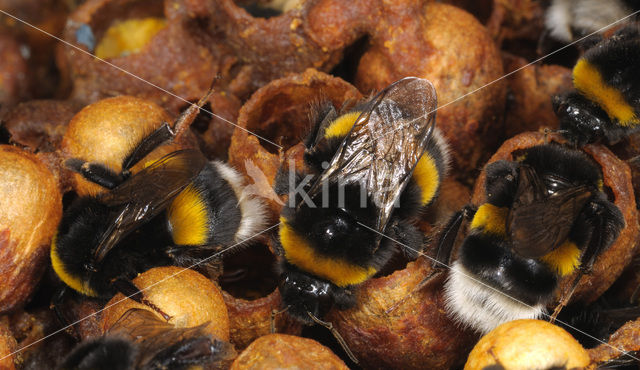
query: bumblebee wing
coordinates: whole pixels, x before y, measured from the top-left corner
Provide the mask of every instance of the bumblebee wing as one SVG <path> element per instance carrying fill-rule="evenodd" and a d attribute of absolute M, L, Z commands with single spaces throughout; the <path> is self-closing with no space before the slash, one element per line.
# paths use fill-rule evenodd
<path fill-rule="evenodd" d="M 154 313 L 146 309 L 132 308 L 124 313 L 109 330 L 109 334 L 115 334 L 124 335 L 140 342 L 146 338 L 154 338 L 154 342 L 163 348 L 194 334 L 201 334 L 202 328 L 206 327 L 208 323 L 203 324 L 192 328 L 177 328 L 173 325 L 163 320 Z"/>
<path fill-rule="evenodd" d="M 543 256 L 556 248 L 566 240 L 576 217 L 581 211 L 592 195 L 591 191 L 585 186 L 578 186 L 560 190 L 545 199 L 512 208 L 509 212 L 507 224 L 508 230 L 514 251 L 523 257 L 536 258 Z"/>
<path fill-rule="evenodd" d="M 322 182 L 360 183 L 365 187 L 368 194 L 379 209 L 376 225 L 371 225 L 382 233 L 391 214 L 394 204 L 409 180 L 415 166 L 425 150 L 432 133 L 437 103 L 435 88 L 428 80 L 412 77 L 408 77 L 395 82 L 376 95 L 366 106 L 326 169 L 309 191 L 311 197 L 319 193 Z"/>
<path fill-rule="evenodd" d="M 164 321 L 151 311 L 143 309 L 134 309 L 127 310 L 118 321 L 109 329 L 109 333 L 128 337 L 137 342 L 140 350 L 140 355 L 138 367 L 143 368 L 170 368 L 172 364 L 197 364 L 226 359 L 234 353 L 232 346 L 226 342 L 215 340 L 205 333 L 204 329 L 209 323 L 204 323 L 198 326 L 187 328 L 178 328 L 171 324 Z"/>
<path fill-rule="evenodd" d="M 167 207 L 171 200 L 181 192 L 200 172 L 206 164 L 206 160 L 198 150 L 180 150 L 166 155 L 149 166 L 145 168 L 111 191 L 101 197 L 101 201 L 114 209 L 110 226 L 104 234 L 94 253 L 94 262 L 99 263 L 116 244 L 126 235 L 151 219 Z"/>

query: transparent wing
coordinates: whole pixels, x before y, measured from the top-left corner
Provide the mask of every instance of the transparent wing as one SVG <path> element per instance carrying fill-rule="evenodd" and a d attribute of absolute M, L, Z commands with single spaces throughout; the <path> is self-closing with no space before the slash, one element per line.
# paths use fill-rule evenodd
<path fill-rule="evenodd" d="M 376 95 L 368 104 L 341 145 L 327 168 L 310 189 L 309 194 L 312 197 L 320 191 L 323 182 L 361 183 L 374 203 L 379 209 L 376 225 L 368 225 L 382 232 L 391 215 L 395 203 L 408 181 L 416 164 L 424 152 L 433 130 L 437 105 L 436 90 L 428 80 L 413 77 L 407 77 L 392 84 Z"/>
<path fill-rule="evenodd" d="M 149 166 L 140 171 L 111 191 L 103 195 L 101 199 L 105 204 L 113 208 L 112 216 L 109 222 L 110 226 L 104 234 L 94 253 L 94 263 L 99 263 L 122 238 L 148 221 L 168 206 L 169 202 L 183 190 L 201 172 L 207 161 L 198 150 L 180 150 L 166 155 Z"/>

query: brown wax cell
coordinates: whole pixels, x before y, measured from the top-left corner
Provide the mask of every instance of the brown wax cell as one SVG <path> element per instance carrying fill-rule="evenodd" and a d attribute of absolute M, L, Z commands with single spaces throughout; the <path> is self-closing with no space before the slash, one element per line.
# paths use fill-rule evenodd
<path fill-rule="evenodd" d="M 640 351 L 640 336 L 637 334 L 640 333 L 640 319 L 628 322 L 611 335 L 607 343 L 604 343 L 588 351 L 594 369 L 598 365 L 606 365 L 608 361 L 616 360 L 633 361 L 634 359 L 623 354 L 627 352 L 633 357 L 637 358 L 637 351 Z"/>
<path fill-rule="evenodd" d="M 237 350 L 242 350 L 259 337 L 270 333 L 271 329 L 272 313 L 282 310 L 281 296 L 277 288 L 278 276 L 276 270 L 276 260 L 269 246 L 265 244 L 261 244 L 228 253 L 223 257 L 224 273 L 219 281 L 225 302 L 229 311 L 230 327 L 230 340 L 235 346 Z M 276 332 L 296 335 L 301 333 L 302 327 L 299 323 L 294 322 L 285 312 L 274 316 L 274 328 Z"/>
<path fill-rule="evenodd" d="M 352 309 L 341 311 L 334 308 L 325 319 L 334 325 L 363 367 L 415 369 L 432 368 L 450 368 L 462 365 L 465 356 L 477 339 L 477 334 L 462 329 L 446 315 L 442 293 L 442 286 L 445 277 L 443 273 L 436 275 L 424 286 L 420 286 L 426 276 L 433 272 L 430 261 L 422 258 L 409 263 L 406 268 L 395 272 L 388 276 L 368 280 L 357 288 L 357 305 Z"/>
<path fill-rule="evenodd" d="M 561 367 L 569 369 L 586 367 L 590 362 L 589 356 L 584 348 L 567 332 L 561 328 L 547 322 L 539 320 L 515 320 L 501 325 L 480 339 L 471 352 L 464 369 L 482 369 L 492 366 L 502 366 L 501 369 L 517 369 L 530 368 L 545 369 Z"/>
<path fill-rule="evenodd" d="M 63 97 L 67 93 L 68 81 L 60 75 L 55 66 L 55 49 L 59 41 L 52 36 L 59 37 L 67 19 L 70 10 L 68 6 L 70 2 L 66 0 L 0 0 L 0 9 L 12 16 L 2 15 L 0 22 L 0 34 L 13 36 L 19 43 L 20 51 L 29 72 L 22 87 L 27 96 L 40 99 L 54 96 Z M 1 71 L 6 72 L 4 65 Z"/>
<path fill-rule="evenodd" d="M 205 92 L 219 71 L 219 65 L 224 63 L 222 56 L 207 45 L 215 43 L 203 35 L 206 29 L 197 22 L 185 8 L 184 2 L 153 0 L 88 0 L 71 13 L 63 32 L 63 39 L 85 52 L 60 44 L 58 63 L 63 72 L 72 76 L 73 87 L 71 97 L 85 103 L 90 103 L 99 99 L 119 94 L 133 95 L 149 99 L 161 105 L 175 114 L 188 101 L 197 101 Z M 109 64 L 94 58 L 93 54 L 111 63 Z"/>
<path fill-rule="evenodd" d="M 199 145 L 204 155 L 208 158 L 213 159 L 226 160 L 228 157 L 228 151 L 231 137 L 236 126 L 239 111 L 242 105 L 239 99 L 232 94 L 224 91 L 214 91 L 209 100 L 203 107 L 191 126 L 192 131 L 196 133 Z"/>
<path fill-rule="evenodd" d="M 28 80 L 28 69 L 27 64 L 20 50 L 20 43 L 6 33 L 0 36 L 0 103 L 4 109 L 17 103 L 26 96 Z"/>
<path fill-rule="evenodd" d="M 9 132 L 11 136 L 11 142 L 18 144 L 31 151 L 38 152 L 51 152 L 58 149 L 68 123 L 78 110 L 76 105 L 68 101 L 48 100 L 34 100 L 25 102 L 19 104 L 6 114 L 3 120 L 4 126 Z"/>
<path fill-rule="evenodd" d="M 603 175 L 605 191 L 609 189 L 612 194 L 611 200 L 620 210 L 624 218 L 625 226 L 616 240 L 608 249 L 599 256 L 594 265 L 590 274 L 583 276 L 573 296 L 571 301 L 592 302 L 611 286 L 630 262 L 635 251 L 635 247 L 638 236 L 638 218 L 631 178 L 631 172 L 626 163 L 619 159 L 605 147 L 601 145 L 588 145 L 583 148 L 601 168 Z M 513 160 L 512 152 L 542 144 L 546 141 L 565 142 L 560 136 L 555 134 L 546 135 L 540 132 L 526 132 L 506 141 L 491 158 L 488 163 L 500 160 Z M 478 205 L 483 203 L 485 198 L 484 182 L 485 176 L 484 171 L 477 179 L 472 198 L 472 204 Z M 556 295 L 556 301 L 569 291 L 574 274 L 561 278 L 560 285 Z M 553 302 L 549 307 L 553 309 Z"/>
<path fill-rule="evenodd" d="M 503 58 L 506 73 L 523 68 L 507 78 L 509 90 L 508 101 L 505 122 L 505 129 L 506 137 L 511 137 L 517 134 L 528 131 L 536 131 L 542 128 L 556 129 L 560 126 L 552 107 L 551 97 L 569 90 L 573 88 L 571 70 L 562 66 L 537 64 L 526 66 L 529 62 L 523 58 L 504 53 Z"/>
<path fill-rule="evenodd" d="M 318 0 L 300 1 L 295 4 L 284 4 L 269 15 L 254 10 L 264 7 L 265 2 L 257 1 L 245 1 L 221 0 L 216 2 L 194 1 L 186 2 L 185 7 L 189 13 L 202 18 L 215 25 L 207 31 L 224 47 L 229 49 L 233 59 L 232 64 L 221 69 L 221 76 L 224 81 L 228 81 L 229 91 L 242 98 L 246 98 L 257 89 L 276 79 L 282 78 L 291 73 L 303 73 L 308 67 L 328 72 L 339 62 L 345 48 L 364 35 L 368 26 L 375 20 L 366 14 L 372 11 L 378 1 L 358 1 L 346 3 L 334 0 Z"/>
<path fill-rule="evenodd" d="M 338 109 L 348 102 L 355 102 L 362 96 L 353 86 L 343 80 L 312 69 L 303 73 L 276 80 L 256 91 L 241 109 L 238 118 L 238 125 L 233 134 L 229 151 L 229 163 L 248 176 L 248 184 L 255 185 L 252 189 L 266 201 L 272 211 L 274 220 L 279 213 L 283 203 L 275 194 L 272 189 L 276 173 L 282 164 L 288 170 L 290 165 L 297 166 L 300 162 L 303 150 L 302 141 L 311 129 L 310 114 L 318 101 L 329 101 Z"/>
<path fill-rule="evenodd" d="M 12 370 L 16 368 L 16 363 L 17 357 L 14 353 L 18 348 L 16 340 L 13 335 L 10 329 L 8 317 L 5 316 L 0 319 L 0 368 L 8 370 Z"/>
<path fill-rule="evenodd" d="M 193 327 L 209 322 L 204 332 L 224 341 L 229 341 L 229 316 L 221 292 L 217 285 L 202 275 L 192 270 L 172 266 L 170 267 L 159 267 L 149 270 L 135 278 L 133 282 L 143 293 L 144 297 L 158 308 L 171 317 L 169 322 L 177 327 Z M 103 333 L 107 331 L 125 312 L 132 308 L 140 308 L 152 311 L 162 318 L 160 314 L 148 306 L 134 301 L 118 293 L 105 306 L 102 322 Z"/>
<path fill-rule="evenodd" d="M 249 300 L 235 297 L 224 291 L 223 295 L 229 311 L 230 325 L 230 340 L 235 345 L 237 350 L 241 350 L 247 347 L 251 343 L 258 338 L 271 333 L 271 318 L 273 311 L 277 312 L 282 310 L 281 297 L 277 289 L 265 297 Z M 294 322 L 284 312 L 274 317 L 274 325 L 275 331 L 279 333 L 298 334 L 302 331 L 302 326 Z"/>
<path fill-rule="evenodd" d="M 48 368 L 55 367 L 61 360 L 73 347 L 77 341 L 66 331 L 54 333 L 59 330 L 62 326 L 58 318 L 50 308 L 46 306 L 27 311 L 18 310 L 9 316 L 9 325 L 17 343 L 15 358 L 19 361 L 19 368 L 24 369 L 29 369 Z M 91 321 L 91 317 L 87 320 Z"/>
<path fill-rule="evenodd" d="M 46 267 L 49 248 L 62 214 L 62 197 L 55 177 L 49 170 L 35 155 L 12 146 L 2 145 L 0 149 L 0 263 L 3 267 L 0 271 L 0 278 L 3 283 L 3 288 L 0 292 L 0 312 L 6 312 L 20 307 L 28 300 L 38 283 Z"/>
<path fill-rule="evenodd" d="M 438 95 L 437 125 L 448 139 L 452 149 L 455 169 L 452 173 L 459 179 L 468 179 L 498 145 L 503 127 L 503 117 L 506 87 L 504 81 L 495 81 L 503 75 L 502 60 L 498 49 L 485 28 L 470 14 L 456 7 L 435 2 L 405 1 L 383 3 L 382 15 L 371 32 L 371 45 L 360 59 L 355 84 L 363 93 L 378 90 L 405 76 L 415 76 L 429 79 L 434 85 Z"/>
<path fill-rule="evenodd" d="M 300 369 L 349 369 L 332 351 L 313 340 L 290 335 L 280 334 L 272 334 L 258 338 L 245 349 L 232 364 L 231 369 L 235 370 L 240 369 L 254 369 L 277 368 Z"/>

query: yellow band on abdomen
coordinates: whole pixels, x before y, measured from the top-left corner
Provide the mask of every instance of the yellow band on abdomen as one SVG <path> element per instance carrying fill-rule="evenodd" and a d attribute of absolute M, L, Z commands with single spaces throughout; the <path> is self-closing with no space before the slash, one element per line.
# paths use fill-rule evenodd
<path fill-rule="evenodd" d="M 285 257 L 288 262 L 303 270 L 323 279 L 327 280 L 340 287 L 344 287 L 361 283 L 365 281 L 377 272 L 375 268 L 371 267 L 366 268 L 340 259 L 325 256 L 316 252 L 313 247 L 304 238 L 299 235 L 290 227 L 285 219 L 281 217 L 281 222 L 279 234 L 281 244 L 285 252 Z"/>
<path fill-rule="evenodd" d="M 573 81 L 575 88 L 591 100 L 595 102 L 608 114 L 611 119 L 616 119 L 621 125 L 626 127 L 640 124 L 640 119 L 637 117 L 633 108 L 625 99 L 621 91 L 609 85 L 604 81 L 600 72 L 594 65 L 585 59 L 580 59 L 573 70 Z"/>

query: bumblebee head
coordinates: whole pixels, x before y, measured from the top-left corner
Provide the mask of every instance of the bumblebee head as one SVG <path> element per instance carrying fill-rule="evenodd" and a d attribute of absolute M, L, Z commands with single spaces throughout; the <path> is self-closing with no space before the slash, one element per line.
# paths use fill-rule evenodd
<path fill-rule="evenodd" d="M 284 271 L 281 275 L 279 286 L 280 293 L 282 297 L 283 305 L 288 308 L 289 314 L 293 317 L 308 325 L 312 325 L 313 321 L 309 315 L 310 314 L 316 317 L 322 317 L 333 307 L 334 303 L 333 287 L 331 283 L 320 280 L 308 274 L 302 272 L 289 265 L 284 267 Z"/>

